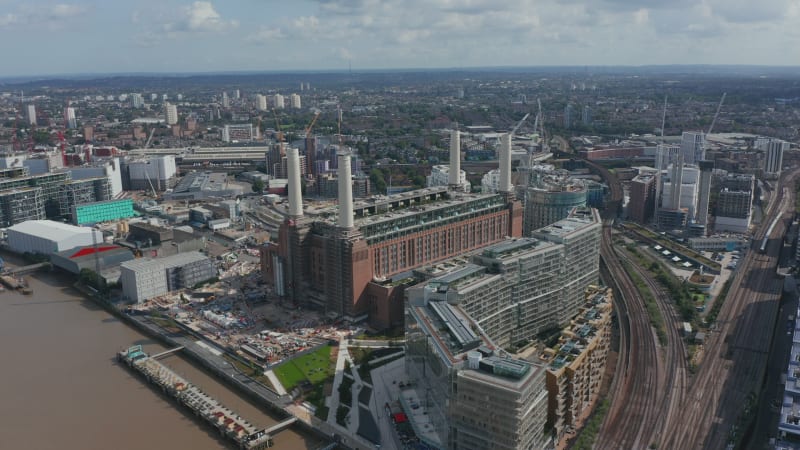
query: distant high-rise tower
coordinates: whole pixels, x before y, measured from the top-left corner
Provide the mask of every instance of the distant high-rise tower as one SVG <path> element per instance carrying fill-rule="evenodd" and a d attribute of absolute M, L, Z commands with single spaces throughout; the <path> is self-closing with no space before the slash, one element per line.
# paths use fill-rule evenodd
<path fill-rule="evenodd" d="M 572 125 L 573 113 L 574 108 L 572 104 L 568 104 L 565 106 L 564 113 L 564 127 L 567 128 L 571 128 Z"/>
<path fill-rule="evenodd" d="M 700 168 L 699 194 L 698 207 L 696 215 L 696 223 L 703 225 L 707 225 L 708 221 L 708 213 L 710 197 L 710 190 L 712 173 L 714 166 L 714 161 L 698 161 L 699 170 Z"/>
<path fill-rule="evenodd" d="M 29 124 L 36 127 L 37 123 L 36 112 L 36 108 L 34 104 L 30 104 L 26 105 L 26 119 Z"/>
<path fill-rule="evenodd" d="M 764 172 L 769 175 L 774 176 L 779 175 L 783 165 L 782 163 L 784 150 L 785 151 L 789 149 L 789 143 L 778 139 L 771 139 L 763 144 L 762 148 L 765 152 L 765 157 Z"/>
<path fill-rule="evenodd" d="M 144 99 L 141 93 L 133 93 L 131 94 L 130 95 L 130 101 L 131 107 L 136 108 L 140 108 L 144 107 Z"/>
<path fill-rule="evenodd" d="M 292 93 L 290 97 L 290 103 L 292 108 L 295 109 L 300 109 L 301 107 L 301 99 L 300 95 Z"/>
<path fill-rule="evenodd" d="M 592 123 L 592 115 L 591 108 L 587 105 L 585 105 L 583 109 L 582 116 L 582 124 L 585 126 L 590 126 Z"/>
<path fill-rule="evenodd" d="M 697 162 L 705 159 L 705 150 L 703 141 L 704 137 L 702 132 L 682 132 L 681 151 L 683 158 L 685 164 L 697 164 Z"/>
<path fill-rule="evenodd" d="M 150 97 L 150 101 L 153 102 L 157 101 L 158 97 L 158 94 L 156 93 L 151 93 Z"/>
<path fill-rule="evenodd" d="M 225 108 L 229 108 L 230 106 L 230 99 L 226 91 L 223 91 L 222 96 L 222 107 Z"/>
<path fill-rule="evenodd" d="M 73 129 L 77 128 L 77 123 L 76 119 L 75 110 L 73 107 L 67 107 L 65 110 L 65 117 L 67 124 L 68 129 Z"/>
<path fill-rule="evenodd" d="M 285 108 L 285 100 L 283 95 L 279 94 L 275 94 L 273 98 L 273 107 L 276 109 L 281 109 Z"/>
<path fill-rule="evenodd" d="M 165 109 L 166 123 L 169 125 L 173 125 L 178 123 L 178 114 L 176 105 L 171 104 L 169 103 L 165 103 Z"/>
<path fill-rule="evenodd" d="M 234 91 L 234 98 L 237 100 L 239 100 L 241 95 L 239 88 Z"/>
<path fill-rule="evenodd" d="M 267 110 L 267 100 L 266 96 L 261 94 L 257 94 L 256 97 L 256 109 L 260 111 L 264 111 Z"/>

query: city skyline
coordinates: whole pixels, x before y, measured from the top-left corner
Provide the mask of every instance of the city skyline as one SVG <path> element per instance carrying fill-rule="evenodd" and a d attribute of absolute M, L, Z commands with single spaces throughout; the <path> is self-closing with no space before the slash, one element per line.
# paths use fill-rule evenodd
<path fill-rule="evenodd" d="M 756 4 L 740 1 L 707 0 L 699 4 L 683 0 L 669 2 L 605 0 L 589 5 L 576 2 L 487 0 L 453 1 L 306 0 L 295 2 L 148 1 L 125 4 L 83 1 L 26 3 L 14 0 L 0 0 L 0 50 L 15 56 L 13 64 L 4 64 L 0 77 L 90 73 L 347 70 L 418 68 L 457 68 L 497 66 L 721 64 L 785 65 L 799 60 L 800 32 L 790 26 L 800 18 L 800 4 L 790 1 L 772 0 Z"/>

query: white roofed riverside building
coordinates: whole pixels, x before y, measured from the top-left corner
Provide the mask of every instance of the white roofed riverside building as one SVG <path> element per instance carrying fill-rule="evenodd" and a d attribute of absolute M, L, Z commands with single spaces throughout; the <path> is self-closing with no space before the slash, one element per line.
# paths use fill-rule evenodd
<path fill-rule="evenodd" d="M 20 253 L 35 253 L 48 255 L 82 246 L 87 246 L 103 243 L 103 236 L 101 232 L 92 228 L 81 227 L 50 220 L 29 220 L 10 227 L 6 230 L 8 245 L 12 251 Z"/>
<path fill-rule="evenodd" d="M 166 294 L 172 291 L 191 287 L 198 283 L 206 281 L 216 276 L 216 271 L 211 260 L 200 252 L 189 252 L 158 259 L 143 258 L 122 263 L 120 281 L 122 285 L 124 298 L 140 303 L 152 298 Z"/>
<path fill-rule="evenodd" d="M 427 178 L 427 187 L 442 186 L 449 186 L 449 175 L 450 167 L 447 165 L 433 165 L 431 173 Z M 471 184 L 466 178 L 466 173 L 462 170 L 459 171 L 458 183 L 463 192 L 471 192 Z"/>

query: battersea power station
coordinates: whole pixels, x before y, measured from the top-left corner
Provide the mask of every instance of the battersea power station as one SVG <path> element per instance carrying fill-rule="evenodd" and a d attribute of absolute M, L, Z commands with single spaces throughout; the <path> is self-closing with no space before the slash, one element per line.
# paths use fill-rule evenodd
<path fill-rule="evenodd" d="M 459 182 L 460 166 L 460 139 L 458 131 L 452 131 L 448 186 L 432 187 L 353 202 L 350 153 L 343 149 L 338 152 L 338 206 L 304 212 L 301 190 L 300 156 L 297 148 L 287 149 L 288 175 L 288 215 L 280 227 L 277 243 L 269 243 L 261 249 L 262 269 L 265 281 L 272 284 L 277 295 L 296 304 L 321 309 L 331 316 L 355 322 L 368 321 L 375 328 L 385 328 L 403 323 L 403 290 L 411 280 L 412 270 L 496 243 L 508 237 L 522 237 L 524 207 L 515 197 L 511 177 L 511 135 L 506 133 L 501 140 L 499 194 L 468 194 Z"/>

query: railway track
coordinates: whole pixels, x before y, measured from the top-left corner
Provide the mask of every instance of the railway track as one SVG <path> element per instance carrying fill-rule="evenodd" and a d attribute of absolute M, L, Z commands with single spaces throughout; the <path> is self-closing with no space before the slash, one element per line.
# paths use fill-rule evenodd
<path fill-rule="evenodd" d="M 675 307 L 665 287 L 655 280 L 650 273 L 625 254 L 621 253 L 622 257 L 628 262 L 630 266 L 646 284 L 648 288 L 653 294 L 664 323 L 667 338 L 667 342 L 662 354 L 664 367 L 660 372 L 659 384 L 662 388 L 661 398 L 653 401 L 659 401 L 658 408 L 658 418 L 654 425 L 650 438 L 652 442 L 658 444 L 663 438 L 663 434 L 670 423 L 678 419 L 681 411 L 680 407 L 686 394 L 688 379 L 687 349 L 681 331 L 682 318 Z"/>
<path fill-rule="evenodd" d="M 766 254 L 758 253 L 756 244 L 743 258 L 717 319 L 717 328 L 708 339 L 704 349 L 704 359 L 692 383 L 678 419 L 667 424 L 665 431 L 665 448 L 696 449 L 722 449 L 739 438 L 744 431 L 738 428 L 747 413 L 745 407 L 754 401 L 754 396 L 760 391 L 779 305 L 780 281 L 775 275 L 782 239 L 794 210 L 795 199 L 794 182 L 800 171 L 795 170 L 782 179 L 767 209 L 764 220 L 752 240 L 759 245 L 775 217 L 782 216 L 772 231 Z"/>
<path fill-rule="evenodd" d="M 659 380 L 663 378 L 659 374 L 663 367 L 654 331 L 650 324 L 643 300 L 631 278 L 625 271 L 611 243 L 611 221 L 605 221 L 603 233 L 603 241 L 601 245 L 601 256 L 606 267 L 614 282 L 617 293 L 615 297 L 621 335 L 620 356 L 614 382 L 610 393 L 613 399 L 608 413 L 603 423 L 595 445 L 599 449 L 643 448 L 648 446 L 659 415 L 657 398 L 661 397 L 663 393 Z"/>

